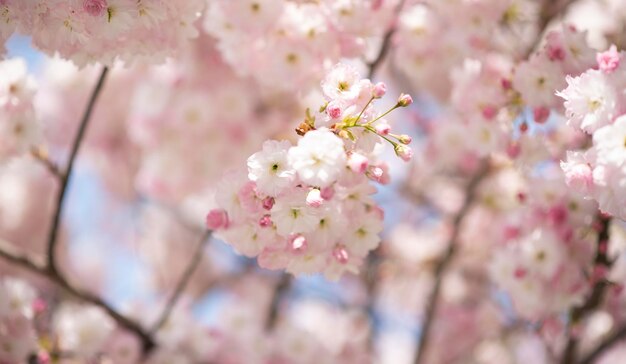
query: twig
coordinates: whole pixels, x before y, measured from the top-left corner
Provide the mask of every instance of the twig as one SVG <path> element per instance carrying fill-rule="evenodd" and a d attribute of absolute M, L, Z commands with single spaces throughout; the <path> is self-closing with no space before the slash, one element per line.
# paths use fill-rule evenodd
<path fill-rule="evenodd" d="M 63 175 L 59 168 L 49 157 L 46 152 L 38 148 L 31 148 L 31 156 L 39 162 L 46 167 L 49 172 L 58 179 L 61 180 L 63 177 Z"/>
<path fill-rule="evenodd" d="M 58 274 L 51 272 L 44 262 L 39 262 L 20 253 L 13 248 L 8 242 L 0 240 L 0 257 L 14 264 L 44 277 L 64 289 L 72 295 L 81 300 L 92 304 L 101 308 L 105 311 L 122 327 L 135 334 L 141 339 L 144 348 L 144 352 L 150 351 L 154 346 L 154 342 L 148 333 L 144 331 L 140 325 L 119 313 L 100 298 L 86 291 L 72 285 L 68 281 Z"/>
<path fill-rule="evenodd" d="M 75 160 L 79 149 L 84 137 L 87 126 L 91 117 L 92 112 L 98 97 L 100 94 L 108 72 L 108 67 L 103 67 L 96 85 L 91 95 L 86 109 L 80 123 L 78 131 L 73 143 L 68 162 L 67 168 L 64 175 L 61 180 L 61 185 L 57 196 L 56 207 L 48 236 L 47 247 L 47 268 L 56 275 L 59 275 L 55 257 L 58 233 L 64 203 L 68 185 L 72 173 Z"/>
<path fill-rule="evenodd" d="M 397 25 L 398 17 L 400 12 L 404 6 L 405 0 L 400 0 L 396 7 L 395 12 L 395 18 L 392 23 L 390 27 L 384 35 L 383 40 L 381 47 L 377 56 L 373 61 L 368 64 L 368 78 L 372 79 L 381 63 L 382 63 L 390 49 L 392 37 L 395 32 Z"/>
<path fill-rule="evenodd" d="M 202 259 L 204 250 L 212 234 L 212 231 L 206 231 L 198 242 L 196 249 L 193 253 L 191 260 L 179 281 L 172 295 L 168 301 L 162 313 L 159 318 L 148 332 L 152 335 L 158 331 L 166 322 L 175 306 L 191 279 Z"/>
<path fill-rule="evenodd" d="M 609 284 L 604 278 L 597 280 L 593 286 L 591 294 L 582 305 L 573 308 L 570 313 L 570 321 L 566 346 L 561 357 L 561 363 L 566 364 L 575 363 L 579 341 L 578 337 L 572 333 L 572 327 L 575 326 L 597 308 L 601 304 L 607 288 Z M 609 229 L 611 218 L 600 215 L 598 219 L 599 228 L 598 232 L 596 254 L 594 260 L 594 267 L 599 267 L 607 270 L 611 267 L 612 263 L 607 254 L 607 246 L 609 238 Z"/>
<path fill-rule="evenodd" d="M 273 330 L 278 320 L 280 304 L 283 297 L 289 289 L 291 285 L 292 281 L 292 276 L 287 273 L 283 272 L 276 286 L 272 299 L 268 313 L 266 321 L 265 327 L 268 332 Z"/>
<path fill-rule="evenodd" d="M 626 339 L 626 324 L 616 330 L 612 335 L 608 337 L 593 350 L 582 359 L 577 363 L 582 364 L 591 364 L 595 362 L 604 352 L 620 341 Z"/>
<path fill-rule="evenodd" d="M 435 279 L 435 283 L 427 304 L 424 316 L 424 322 L 422 326 L 420 336 L 418 341 L 414 363 L 419 364 L 423 362 L 427 347 L 429 342 L 432 324 L 436 315 L 436 312 L 440 297 L 440 293 L 443 277 L 449 264 L 451 263 L 455 253 L 458 240 L 463 221 L 474 201 L 477 188 L 482 180 L 488 175 L 488 164 L 486 163 L 472 178 L 468 184 L 465 198 L 461 207 L 454 219 L 452 225 L 453 229 L 452 234 L 448 242 L 448 248 L 444 255 L 437 263 L 434 274 Z"/>

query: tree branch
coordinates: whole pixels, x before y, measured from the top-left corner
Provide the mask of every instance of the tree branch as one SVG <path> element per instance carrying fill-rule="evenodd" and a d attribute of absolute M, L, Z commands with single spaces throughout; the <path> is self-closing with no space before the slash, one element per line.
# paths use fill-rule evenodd
<path fill-rule="evenodd" d="M 377 56 L 373 61 L 368 64 L 368 78 L 372 79 L 381 63 L 382 63 L 390 49 L 392 37 L 397 27 L 398 16 L 404 5 L 405 0 L 400 0 L 396 7 L 395 12 L 395 17 L 390 27 L 384 35 L 383 40 L 381 47 Z"/>
<path fill-rule="evenodd" d="M 190 262 L 180 279 L 172 295 L 168 301 L 162 313 L 159 318 L 148 332 L 153 336 L 166 322 L 185 289 L 189 283 L 192 277 L 199 265 L 202 259 L 204 250 L 212 234 L 212 231 L 208 230 L 202 236 L 198 243 L 195 251 L 194 251 Z"/>
<path fill-rule="evenodd" d="M 65 290 L 72 295 L 81 300 L 92 304 L 101 308 L 105 311 L 123 328 L 137 335 L 142 341 L 144 352 L 150 351 L 154 346 L 154 342 L 150 336 L 139 324 L 124 316 L 98 297 L 91 293 L 74 286 L 61 276 L 51 271 L 43 262 L 39 262 L 25 255 L 20 253 L 15 249 L 6 241 L 0 240 L 0 257 L 16 265 L 26 269 L 43 277 L 54 283 Z"/>
<path fill-rule="evenodd" d="M 615 344 L 622 340 L 626 339 L 626 324 L 616 330 L 612 335 L 608 337 L 593 350 L 581 359 L 578 363 L 581 364 L 591 364 L 595 362 L 605 351 L 609 349 Z"/>
<path fill-rule="evenodd" d="M 475 199 L 476 190 L 480 183 L 488 174 L 488 165 L 486 162 L 473 177 L 467 185 L 465 198 L 461 207 L 454 219 L 452 225 L 453 227 L 452 234 L 448 242 L 448 249 L 435 267 L 435 284 L 427 304 L 421 331 L 417 346 L 414 364 L 419 364 L 423 362 L 430 337 L 432 324 L 436 315 L 437 308 L 440 297 L 440 292 L 444 275 L 454 256 L 458 242 L 460 232 L 463 221 Z"/>
<path fill-rule="evenodd" d="M 293 277 L 287 273 L 283 272 L 276 286 L 272 299 L 268 313 L 265 327 L 268 332 L 273 330 L 278 320 L 279 313 L 280 303 L 283 297 L 291 286 L 292 281 Z"/>
<path fill-rule="evenodd" d="M 49 157 L 46 152 L 38 148 L 35 147 L 31 149 L 31 156 L 34 158 L 44 166 L 45 166 L 48 171 L 59 180 L 63 180 L 63 175 L 58 167 Z"/>
<path fill-rule="evenodd" d="M 61 186 L 58 193 L 56 203 L 56 207 L 48 236 L 47 249 L 47 268 L 56 275 L 59 275 L 55 257 L 59 227 L 69 181 L 73 170 L 74 163 L 80 147 L 84 138 L 85 132 L 98 97 L 100 94 L 108 72 L 108 67 L 103 67 L 96 85 L 91 95 L 86 109 L 80 123 L 78 131 L 73 143 L 70 154 L 66 171 L 64 175 L 61 179 Z"/>

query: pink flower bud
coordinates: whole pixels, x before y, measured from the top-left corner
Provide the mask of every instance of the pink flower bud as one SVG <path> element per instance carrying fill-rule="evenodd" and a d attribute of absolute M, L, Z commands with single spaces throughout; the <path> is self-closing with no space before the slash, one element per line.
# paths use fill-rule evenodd
<path fill-rule="evenodd" d="M 206 227 L 211 230 L 215 230 L 224 229 L 228 227 L 229 223 L 228 215 L 226 211 L 222 209 L 213 209 L 207 214 L 206 221 Z"/>
<path fill-rule="evenodd" d="M 546 122 L 549 117 L 551 112 L 549 108 L 545 107 L 541 106 L 543 107 L 538 107 L 533 109 L 533 116 L 536 123 L 542 124 Z"/>
<path fill-rule="evenodd" d="M 400 157 L 403 161 L 407 162 L 411 160 L 413 155 L 413 152 L 411 148 L 402 144 L 396 144 L 394 148 L 396 155 Z"/>
<path fill-rule="evenodd" d="M 299 234 L 297 234 L 290 237 L 289 242 L 289 247 L 292 253 L 298 254 L 302 253 L 306 251 L 308 247 L 308 244 L 306 239 L 303 235 Z"/>
<path fill-rule="evenodd" d="M 275 202 L 274 198 L 272 197 L 267 197 L 263 200 L 262 205 L 265 210 L 271 210 Z"/>
<path fill-rule="evenodd" d="M 413 102 L 413 100 L 411 96 L 407 94 L 401 94 L 398 100 L 397 105 L 401 107 L 406 107 L 412 104 Z"/>
<path fill-rule="evenodd" d="M 596 59 L 600 70 L 606 73 L 610 73 L 619 67 L 620 59 L 620 55 L 615 45 L 612 45 L 609 50 L 597 54 Z"/>
<path fill-rule="evenodd" d="M 332 199 L 335 193 L 334 188 L 332 187 L 325 187 L 320 190 L 320 195 L 323 199 L 327 201 Z"/>
<path fill-rule="evenodd" d="M 408 135 L 404 134 L 400 135 L 398 137 L 399 142 L 403 144 L 408 145 L 412 142 L 412 138 Z"/>
<path fill-rule="evenodd" d="M 333 249 L 332 253 L 333 257 L 341 264 L 347 264 L 349 260 L 349 254 L 344 245 L 338 245 Z"/>
<path fill-rule="evenodd" d="M 311 207 L 315 207 L 315 208 L 319 207 L 323 204 L 324 200 L 321 195 L 321 193 L 319 189 L 311 189 L 307 195 L 306 200 L 306 204 Z"/>
<path fill-rule="evenodd" d="M 488 120 L 492 120 L 497 114 L 497 110 L 494 106 L 490 105 L 488 105 L 482 108 L 482 114 L 484 118 Z"/>
<path fill-rule="evenodd" d="M 84 0 L 83 3 L 83 8 L 85 12 L 92 16 L 99 17 L 97 16 L 102 16 L 107 8 L 108 7 L 107 0 Z"/>
<path fill-rule="evenodd" d="M 32 309 L 33 307 L 34 312 L 38 314 L 43 312 L 47 309 L 47 305 L 46 301 L 40 298 L 36 298 L 32 304 Z"/>
<path fill-rule="evenodd" d="M 340 117 L 341 115 L 341 109 L 339 106 L 335 105 L 328 105 L 326 109 L 327 114 L 333 119 L 336 119 Z"/>
<path fill-rule="evenodd" d="M 367 169 L 369 162 L 367 158 L 361 154 L 357 153 L 352 153 L 349 158 L 348 161 L 348 166 L 353 172 L 358 173 L 364 173 Z"/>
<path fill-rule="evenodd" d="M 376 132 L 380 135 L 381 135 L 385 136 L 389 134 L 391 129 L 388 123 L 387 122 L 383 121 L 379 123 L 375 126 L 375 128 Z"/>
<path fill-rule="evenodd" d="M 267 227 L 272 226 L 273 222 L 272 224 L 271 216 L 267 214 L 263 216 L 262 216 L 259 221 L 259 226 L 263 227 Z"/>
<path fill-rule="evenodd" d="M 375 98 L 381 98 L 386 94 L 387 90 L 385 83 L 381 82 L 379 82 L 375 84 L 372 91 L 372 96 Z"/>

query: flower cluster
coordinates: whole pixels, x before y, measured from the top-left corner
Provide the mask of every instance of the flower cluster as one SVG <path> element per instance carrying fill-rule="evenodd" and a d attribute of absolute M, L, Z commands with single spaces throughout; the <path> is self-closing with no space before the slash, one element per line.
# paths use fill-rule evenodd
<path fill-rule="evenodd" d="M 398 0 L 384 1 L 350 0 L 295 1 L 291 0 L 243 1 L 217 0 L 209 3 L 204 25 L 207 32 L 219 40 L 218 47 L 226 60 L 239 74 L 250 75 L 266 87 L 289 91 L 301 91 L 310 88 L 322 77 L 327 65 L 335 63 L 342 57 L 359 57 L 367 53 L 367 39 L 381 37 L 387 29 L 392 19 Z"/>
<path fill-rule="evenodd" d="M 624 62 L 625 52 L 617 52 L 616 47 L 597 55 L 597 68 L 588 70 L 579 76 L 567 78 L 568 87 L 557 94 L 565 100 L 565 107 L 569 125 L 591 135 L 592 143 L 591 147 L 585 151 L 570 151 L 562 165 L 569 187 L 598 202 L 602 211 L 626 220 L 626 202 L 623 191 L 626 184 L 626 109 L 626 98 L 623 91 L 626 87 L 626 66 Z"/>
<path fill-rule="evenodd" d="M 410 136 L 392 134 L 384 117 L 394 109 L 407 106 L 412 102 L 410 95 L 402 95 L 391 109 L 381 115 L 373 108 L 373 101 L 385 95 L 385 84 L 372 84 L 369 80 L 360 78 L 356 69 L 340 63 L 332 69 L 322 83 L 322 89 L 327 101 L 314 116 L 309 110 L 305 120 L 296 130 L 303 136 L 294 147 L 289 141 L 266 140 L 261 150 L 248 158 L 248 173 L 234 172 L 227 176 L 218 190 L 216 198 L 222 209 L 212 210 L 207 217 L 208 228 L 218 229 L 218 236 L 230 243 L 240 253 L 251 257 L 258 256 L 260 266 L 272 269 L 285 269 L 294 274 L 323 272 L 328 278 L 338 279 L 345 271 L 356 272 L 368 252 L 378 246 L 382 227 L 383 213 L 370 197 L 376 190 L 368 181 L 384 183 L 388 180 L 386 164 L 377 161 L 377 154 L 384 141 L 391 143 L 397 155 L 406 161 L 411 158 Z"/>
<path fill-rule="evenodd" d="M 185 0 L 175 1 L 153 0 L 57 0 L 35 1 L 5 0 L 0 3 L 0 40 L 6 39 L 14 32 L 31 35 L 34 45 L 51 55 L 56 53 L 81 65 L 93 62 L 100 62 L 111 64 L 118 57 L 126 61 L 143 60 L 153 60 L 162 61 L 180 47 L 186 39 L 197 36 L 197 32 L 194 23 L 199 17 L 204 6 L 204 0 Z"/>
<path fill-rule="evenodd" d="M 28 75 L 25 62 L 19 58 L 0 62 L 0 161 L 28 152 L 40 139 L 40 130 L 33 105 L 35 90 L 34 80 Z"/>

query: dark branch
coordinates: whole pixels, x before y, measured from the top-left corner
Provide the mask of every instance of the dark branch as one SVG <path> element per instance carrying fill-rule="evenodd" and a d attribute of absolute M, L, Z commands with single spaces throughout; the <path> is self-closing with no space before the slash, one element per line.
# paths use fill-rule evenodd
<path fill-rule="evenodd" d="M 179 281 L 172 295 L 168 301 L 161 315 L 149 331 L 151 335 L 157 332 L 167 321 L 176 304 L 182 295 L 199 265 L 202 259 L 205 248 L 212 234 L 212 231 L 206 231 L 202 236 L 197 245 L 196 249 L 193 253 L 191 260 Z"/>
<path fill-rule="evenodd" d="M 413 364 L 420 364 L 424 362 L 424 358 L 428 345 L 430 337 L 432 324 L 435 318 L 440 298 L 440 292 L 444 275 L 455 254 L 457 244 L 463 221 L 475 199 L 476 190 L 480 183 L 488 174 L 488 166 L 486 162 L 477 173 L 472 178 L 467 185 L 465 198 L 461 207 L 454 219 L 452 225 L 453 229 L 452 234 L 448 242 L 448 248 L 444 255 L 438 262 L 434 272 L 435 282 L 433 290 L 429 298 L 424 316 L 424 322 L 421 329 L 420 337 L 417 344 L 415 359 Z"/>
<path fill-rule="evenodd" d="M 280 304 L 284 296 L 289 289 L 291 285 L 293 277 L 287 273 L 283 272 L 276 286 L 272 299 L 268 313 L 265 327 L 268 332 L 273 330 L 278 320 Z"/>
<path fill-rule="evenodd" d="M 108 67 L 103 67 L 96 85 L 90 97 L 88 104 L 81 121 L 71 149 L 66 171 L 61 180 L 61 185 L 57 196 L 56 207 L 48 236 L 47 247 L 47 266 L 50 271 L 56 275 L 60 274 L 59 273 L 55 257 L 59 228 L 69 181 L 71 177 L 76 156 L 84 138 L 86 128 L 89 122 L 97 99 L 100 94 L 108 72 Z"/>
<path fill-rule="evenodd" d="M 620 341 L 626 339 L 626 324 L 616 330 L 612 335 L 608 337 L 600 344 L 593 350 L 579 361 L 579 364 L 591 364 L 595 362 L 604 352 Z"/>
<path fill-rule="evenodd" d="M 392 23 L 390 27 L 385 34 L 382 41 L 381 47 L 377 56 L 372 62 L 368 64 L 368 78 L 372 79 L 376 72 L 378 68 L 384 60 L 391 47 L 391 41 L 396 29 L 397 25 L 398 16 L 404 5 L 405 0 L 401 0 L 397 5 L 395 11 L 395 18 Z"/>

